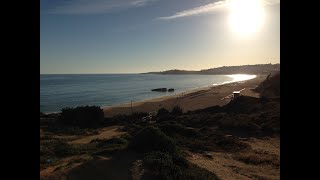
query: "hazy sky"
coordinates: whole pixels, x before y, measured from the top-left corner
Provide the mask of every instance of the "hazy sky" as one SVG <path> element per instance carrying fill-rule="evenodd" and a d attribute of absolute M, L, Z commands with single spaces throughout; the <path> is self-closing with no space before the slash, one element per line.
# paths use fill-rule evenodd
<path fill-rule="evenodd" d="M 132 73 L 154 71 L 160 71 L 172 69 L 198 70 L 221 66 L 270 63 L 280 63 L 280 0 L 274 0 L 161 0 L 41 0 L 41 39 L 40 61 L 41 65 L 40 73 L 48 74 L 71 73 Z"/>

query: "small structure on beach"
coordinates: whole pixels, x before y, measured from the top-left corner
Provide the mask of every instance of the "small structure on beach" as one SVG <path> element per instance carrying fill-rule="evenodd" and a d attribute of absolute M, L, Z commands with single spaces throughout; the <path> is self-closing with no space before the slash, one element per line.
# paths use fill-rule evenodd
<path fill-rule="evenodd" d="M 240 91 L 233 91 L 233 98 L 236 98 L 240 96 Z"/>
<path fill-rule="evenodd" d="M 233 91 L 233 93 L 221 99 L 222 100 L 231 99 L 232 100 L 240 96 L 240 92 L 246 89 L 244 88 L 238 91 Z"/>

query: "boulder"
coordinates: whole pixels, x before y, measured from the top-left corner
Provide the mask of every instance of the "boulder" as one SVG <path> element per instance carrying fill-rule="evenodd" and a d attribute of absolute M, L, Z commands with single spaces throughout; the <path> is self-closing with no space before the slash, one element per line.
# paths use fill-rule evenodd
<path fill-rule="evenodd" d="M 164 92 L 168 91 L 167 90 L 167 88 L 155 88 L 157 89 L 152 89 L 151 91 Z"/>

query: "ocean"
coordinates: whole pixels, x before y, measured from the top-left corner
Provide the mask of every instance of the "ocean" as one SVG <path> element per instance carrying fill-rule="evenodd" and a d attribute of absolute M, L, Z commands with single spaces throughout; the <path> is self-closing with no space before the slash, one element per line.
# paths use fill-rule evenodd
<path fill-rule="evenodd" d="M 63 75 L 51 75 L 40 74 L 40 111 L 45 113 L 54 112 L 58 112 L 65 107 L 74 107 L 87 105 L 106 106 L 118 105 L 132 101 L 140 101 L 170 95 L 197 88 L 204 87 L 251 79 L 255 77 L 255 75 L 167 75 L 145 74 L 85 74 L 77 75 L 73 74 Z M 157 88 L 174 88 L 175 92 L 155 92 L 150 90 Z"/>

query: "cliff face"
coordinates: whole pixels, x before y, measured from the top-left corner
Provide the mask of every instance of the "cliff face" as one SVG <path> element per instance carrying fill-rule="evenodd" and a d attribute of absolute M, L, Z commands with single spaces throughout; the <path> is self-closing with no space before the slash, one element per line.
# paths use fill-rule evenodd
<path fill-rule="evenodd" d="M 272 76 L 271 73 L 266 79 L 266 80 L 259 84 L 257 88 L 255 88 L 255 91 L 260 93 L 260 95 L 261 97 L 274 98 L 280 97 L 280 72 L 273 74 Z"/>

